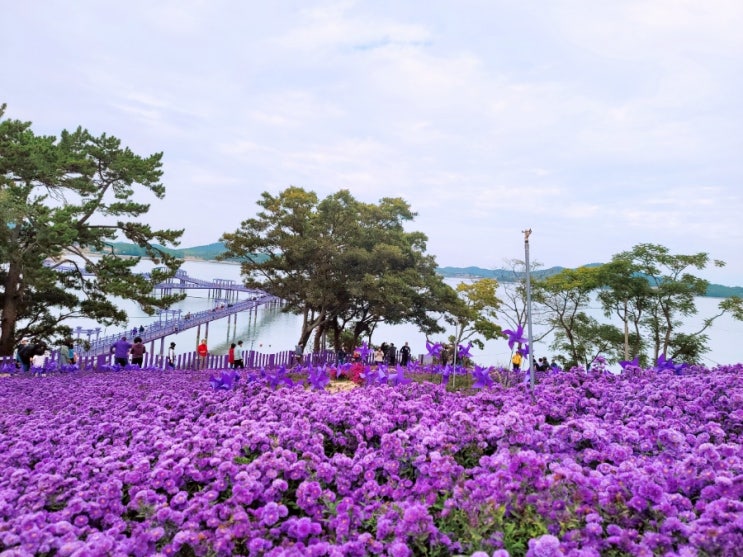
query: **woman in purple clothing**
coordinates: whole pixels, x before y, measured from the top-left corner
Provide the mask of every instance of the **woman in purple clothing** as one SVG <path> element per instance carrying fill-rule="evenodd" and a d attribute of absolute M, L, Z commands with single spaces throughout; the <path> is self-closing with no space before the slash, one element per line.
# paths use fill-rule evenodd
<path fill-rule="evenodd" d="M 111 347 L 111 351 L 114 355 L 114 360 L 115 364 L 124 367 L 128 364 L 128 358 L 129 352 L 132 348 L 132 344 L 128 342 L 124 335 L 120 340 L 114 343 Z"/>

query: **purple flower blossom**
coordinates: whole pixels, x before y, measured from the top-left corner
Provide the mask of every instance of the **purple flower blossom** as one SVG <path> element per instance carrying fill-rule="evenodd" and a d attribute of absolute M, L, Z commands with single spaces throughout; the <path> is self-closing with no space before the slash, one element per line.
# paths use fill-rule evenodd
<path fill-rule="evenodd" d="M 390 383 L 330 395 L 299 387 L 273 390 L 268 379 L 274 371 L 246 370 L 236 389 L 203 389 L 209 371 L 149 375 L 147 371 L 81 374 L 73 378 L 86 388 L 70 389 L 71 376 L 9 377 L 0 381 L 0 398 L 14 402 L 0 408 L 0 551 L 12 554 L 111 555 L 347 554 L 412 555 L 422 547 L 445 554 L 471 554 L 477 550 L 502 557 L 506 544 L 501 523 L 520 516 L 539 523 L 549 535 L 515 540 L 531 555 L 549 554 L 594 557 L 609 551 L 631 554 L 734 554 L 740 546 L 743 486 L 740 470 L 740 448 L 743 443 L 743 365 L 685 369 L 683 375 L 638 369 L 622 375 L 588 373 L 578 370 L 541 377 L 533 394 L 517 385 L 485 384 L 486 368 L 474 367 L 472 384 L 483 383 L 477 391 L 450 392 L 437 384 L 410 382 L 417 372 L 448 372 L 434 366 L 388 369 Z M 460 528 L 463 520 L 477 530 L 477 541 Z"/>

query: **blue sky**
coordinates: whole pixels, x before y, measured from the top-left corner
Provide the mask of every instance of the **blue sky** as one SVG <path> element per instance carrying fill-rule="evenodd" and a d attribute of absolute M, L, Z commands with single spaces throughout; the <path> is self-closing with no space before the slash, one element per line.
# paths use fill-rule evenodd
<path fill-rule="evenodd" d="M 8 103 L 7 117 L 32 121 L 36 133 L 55 134 L 81 125 L 94 133 L 114 134 L 139 155 L 164 151 L 166 200 L 154 203 L 147 220 L 159 227 L 185 228 L 182 246 L 211 243 L 255 213 L 260 193 L 298 185 L 323 197 L 344 187 L 367 203 L 388 196 L 403 196 L 418 214 L 411 227 L 429 236 L 428 250 L 441 265 L 501 267 L 506 259 L 524 257 L 523 229 L 532 228 L 530 258 L 547 266 L 602 262 L 639 243 L 659 243 L 676 253 L 706 252 L 729 263 L 724 269 L 708 269 L 701 276 L 722 284 L 743 285 L 743 16 L 743 3 L 737 0 L 515 1 L 507 0 L 322 2 L 158 1 L 0 1 L 0 102 Z"/>

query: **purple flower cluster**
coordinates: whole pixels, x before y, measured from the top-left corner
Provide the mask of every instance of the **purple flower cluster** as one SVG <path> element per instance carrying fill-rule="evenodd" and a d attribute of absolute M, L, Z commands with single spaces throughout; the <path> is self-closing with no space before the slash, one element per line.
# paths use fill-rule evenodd
<path fill-rule="evenodd" d="M 257 371 L 245 371 L 245 379 L 226 389 L 208 387 L 209 372 L 162 372 L 88 373 L 0 379 L 0 535 L 0 555 L 114 555 L 396 555 L 468 554 L 505 556 L 694 555 L 734 555 L 743 543 L 743 365 L 685 369 L 682 375 L 635 368 L 622 375 L 579 371 L 544 376 L 533 395 L 521 385 L 490 384 L 479 369 L 484 388 L 474 394 L 451 392 L 433 383 L 380 384 L 379 377 L 368 387 L 332 394 L 322 390 L 323 376 L 316 369 L 312 388 L 288 383 L 276 389 Z"/>

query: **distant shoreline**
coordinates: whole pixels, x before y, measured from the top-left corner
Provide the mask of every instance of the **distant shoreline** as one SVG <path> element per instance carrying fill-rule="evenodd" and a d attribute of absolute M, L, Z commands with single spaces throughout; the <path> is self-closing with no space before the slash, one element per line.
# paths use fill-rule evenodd
<path fill-rule="evenodd" d="M 458 278 L 467 280 L 488 279 L 494 279 L 501 283 L 512 283 L 518 280 L 519 275 L 512 270 L 500 269 L 486 269 L 476 266 L 460 267 L 445 266 L 436 268 L 436 273 L 445 278 Z M 216 260 L 216 256 L 225 253 L 226 248 L 220 241 L 207 245 L 174 249 L 155 246 L 184 261 L 240 265 L 240 261 L 230 260 Z M 732 286 L 710 283 L 703 297 L 719 298 L 723 299 L 734 296 L 743 297 L 743 286 Z M 143 249 L 134 244 L 122 243 L 115 243 L 110 246 L 118 255 L 124 257 L 138 257 L 151 260 L 146 254 Z M 540 269 L 532 272 L 531 276 L 536 280 L 557 274 L 568 268 L 555 266 L 547 269 Z M 580 267 L 600 267 L 603 263 L 590 263 Z M 85 251 L 95 256 L 98 252 Z"/>

